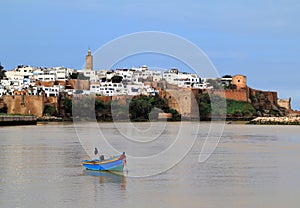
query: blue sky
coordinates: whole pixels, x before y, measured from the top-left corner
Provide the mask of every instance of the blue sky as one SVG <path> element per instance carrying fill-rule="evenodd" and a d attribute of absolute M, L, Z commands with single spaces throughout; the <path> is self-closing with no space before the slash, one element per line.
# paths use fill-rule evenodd
<path fill-rule="evenodd" d="M 194 43 L 206 53 L 214 64 L 219 74 L 245 74 L 248 78 L 248 85 L 254 88 L 273 91 L 278 91 L 280 98 L 292 97 L 292 107 L 300 110 L 300 88 L 298 80 L 300 76 L 300 23 L 300 2 L 296 0 L 266 0 L 240 1 L 236 0 L 218 1 L 187 0 L 183 1 L 133 0 L 122 1 L 84 0 L 11 0 L 1 2 L 0 24 L 1 28 L 0 41 L 0 60 L 5 69 L 12 69 L 20 64 L 36 66 L 64 66 L 79 69 L 83 66 L 87 48 L 90 48 L 93 52 L 106 43 L 120 36 L 141 31 L 160 31 L 176 34 Z M 155 60 L 140 58 L 135 65 L 146 64 L 150 66 L 157 66 L 164 63 L 155 63 Z"/>

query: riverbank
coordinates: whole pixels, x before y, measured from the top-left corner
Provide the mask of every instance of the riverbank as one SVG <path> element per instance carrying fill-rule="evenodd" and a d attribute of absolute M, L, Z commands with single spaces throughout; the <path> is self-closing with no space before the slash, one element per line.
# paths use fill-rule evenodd
<path fill-rule="evenodd" d="M 37 123 L 37 118 L 34 116 L 25 116 L 27 115 L 22 116 L 12 115 L 14 116 L 4 115 L 0 115 L 0 126 L 8 126 L 25 125 L 36 125 Z"/>
<path fill-rule="evenodd" d="M 65 118 L 50 116 L 46 116 L 38 118 L 34 116 L 28 116 L 4 115 L 0 115 L 0 126 L 6 126 L 27 125 L 36 125 L 38 121 L 39 122 L 73 122 L 73 118 Z M 249 121 L 249 117 L 247 118 L 227 118 L 226 120 L 227 124 L 243 124 L 264 125 L 300 125 L 300 116 L 290 116 L 288 117 L 258 117 L 253 119 Z M 98 121 L 101 122 L 114 122 L 110 120 L 108 121 Z M 133 122 L 137 122 L 139 121 L 135 121 Z"/>
<path fill-rule="evenodd" d="M 284 117 L 258 117 L 254 119 L 249 122 L 248 123 L 248 124 L 261 125 L 300 125 L 300 117 L 298 116 L 288 116 Z"/>

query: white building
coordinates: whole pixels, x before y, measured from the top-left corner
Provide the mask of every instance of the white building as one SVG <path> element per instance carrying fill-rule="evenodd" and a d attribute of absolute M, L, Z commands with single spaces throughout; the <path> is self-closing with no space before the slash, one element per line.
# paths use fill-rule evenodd
<path fill-rule="evenodd" d="M 56 75 L 56 80 L 59 81 L 64 81 L 68 80 L 70 76 L 73 72 L 74 70 L 69 68 L 61 67 L 54 67 L 56 68 L 51 68 L 55 71 Z"/>
<path fill-rule="evenodd" d="M 199 84 L 195 84 L 194 83 L 193 88 L 200 89 L 213 89 L 213 86 L 210 85 L 210 83 L 197 83 Z"/>
<path fill-rule="evenodd" d="M 122 76 L 124 82 L 130 82 L 132 80 L 133 76 L 133 71 L 132 71 L 129 69 L 117 69 L 115 75 L 120 76 Z"/>
<path fill-rule="evenodd" d="M 90 89 L 91 93 L 101 95 L 108 96 L 125 95 L 127 94 L 127 91 L 123 84 L 121 83 L 104 82 L 102 83 L 93 83 L 90 85 Z"/>
<path fill-rule="evenodd" d="M 187 73 L 185 72 L 181 73 L 176 69 L 172 69 L 163 73 L 163 79 L 167 81 L 169 83 L 175 85 L 179 86 L 177 87 L 190 88 L 192 87 L 196 84 L 200 84 L 201 82 L 201 81 L 200 77 L 196 74 Z"/>
<path fill-rule="evenodd" d="M 90 70 L 84 70 L 83 73 L 85 77 L 88 77 L 91 82 L 98 82 L 99 80 L 99 78 L 96 71 Z"/>
<path fill-rule="evenodd" d="M 53 96 L 51 97 L 55 97 L 59 95 L 59 93 L 64 91 L 64 87 L 61 85 L 55 85 L 52 87 L 45 87 L 43 86 L 42 88 L 45 93 L 46 96 L 48 97 Z"/>
<path fill-rule="evenodd" d="M 10 84 L 11 85 L 16 86 L 20 86 L 24 83 L 25 84 L 30 84 L 30 78 L 32 77 L 34 69 L 36 68 L 34 68 L 30 66 L 25 66 L 21 65 L 19 66 L 13 70 L 9 71 L 6 71 L 5 75 L 6 77 L 6 81 L 7 79 Z"/>
<path fill-rule="evenodd" d="M 56 71 L 53 69 L 39 69 L 33 72 L 33 78 L 40 81 L 55 81 L 56 79 Z"/>
<path fill-rule="evenodd" d="M 162 73 L 159 71 L 153 72 L 153 76 L 152 74 L 153 80 L 154 82 L 158 82 L 162 80 Z"/>

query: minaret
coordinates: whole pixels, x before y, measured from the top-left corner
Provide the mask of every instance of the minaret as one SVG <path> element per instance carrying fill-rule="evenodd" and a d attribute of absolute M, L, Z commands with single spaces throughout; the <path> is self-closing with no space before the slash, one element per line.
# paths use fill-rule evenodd
<path fill-rule="evenodd" d="M 93 70 L 93 56 L 91 55 L 91 51 L 89 48 L 88 53 L 86 56 L 86 70 L 89 71 Z"/>

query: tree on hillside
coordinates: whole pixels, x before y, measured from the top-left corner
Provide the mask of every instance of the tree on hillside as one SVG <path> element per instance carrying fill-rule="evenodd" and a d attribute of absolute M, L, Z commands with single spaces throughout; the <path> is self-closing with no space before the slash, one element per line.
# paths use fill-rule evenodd
<path fill-rule="evenodd" d="M 199 107 L 199 111 L 200 119 L 203 120 L 208 120 L 210 118 L 211 114 L 211 103 L 210 98 L 208 93 L 203 93 L 205 94 L 199 94 L 199 99 L 198 103 Z"/>
<path fill-rule="evenodd" d="M 116 75 L 111 78 L 112 83 L 121 83 L 121 82 L 123 78 L 124 77 Z"/>
<path fill-rule="evenodd" d="M 151 118 L 157 119 L 158 117 L 159 110 L 166 113 L 171 113 L 172 115 L 172 120 L 180 120 L 181 118 L 180 114 L 174 109 L 172 109 L 168 106 L 168 102 L 164 99 L 159 96 L 160 95 L 151 96 L 139 95 L 141 96 L 137 96 L 133 97 L 129 105 L 129 109 L 130 119 L 133 120 L 147 121 L 150 120 L 150 114 L 152 114 Z"/>
<path fill-rule="evenodd" d="M 7 71 L 3 70 L 4 68 L 1 64 L 0 62 L 0 80 L 4 78 L 5 76 L 5 72 Z"/>

